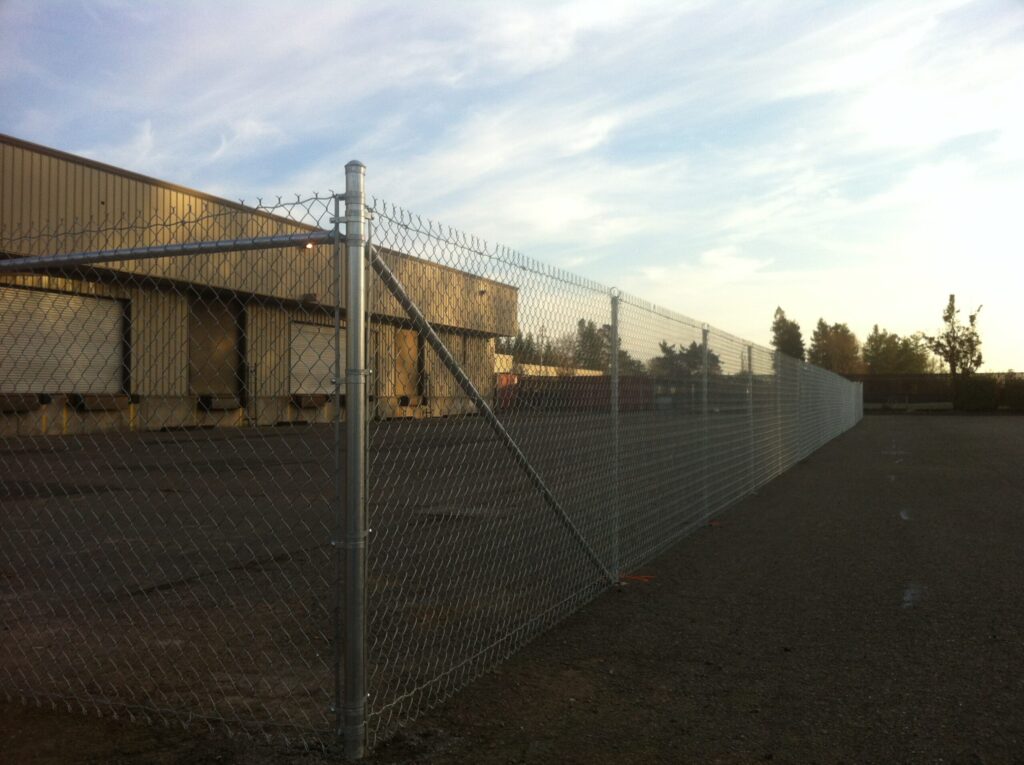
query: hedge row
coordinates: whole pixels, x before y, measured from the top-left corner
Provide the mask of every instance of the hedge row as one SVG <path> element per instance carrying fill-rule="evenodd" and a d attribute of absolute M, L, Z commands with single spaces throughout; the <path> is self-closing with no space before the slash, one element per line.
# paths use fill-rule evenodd
<path fill-rule="evenodd" d="M 954 398 L 954 407 L 959 410 L 979 412 L 984 411 L 994 411 L 1002 407 L 1017 411 L 1024 411 L 1024 377 L 1007 377 L 1002 380 L 989 376 L 973 376 L 968 378 L 958 381 Z"/>

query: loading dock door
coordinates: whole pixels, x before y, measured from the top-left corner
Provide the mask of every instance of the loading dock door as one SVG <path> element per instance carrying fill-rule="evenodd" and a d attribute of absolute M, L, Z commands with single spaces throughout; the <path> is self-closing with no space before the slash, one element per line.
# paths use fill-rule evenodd
<path fill-rule="evenodd" d="M 0 287 L 0 337 L 3 341 L 0 351 L 0 393 L 59 393 L 114 394 L 122 392 L 124 367 L 124 311 L 122 303 L 116 300 L 56 293 L 20 288 Z"/>
<path fill-rule="evenodd" d="M 291 393 L 301 395 L 334 394 L 333 380 L 335 365 L 335 327 L 293 322 L 291 326 Z M 346 367 L 346 330 L 342 328 L 340 338 L 340 367 L 344 385 L 344 371 Z"/>
<path fill-rule="evenodd" d="M 224 398 L 238 397 L 241 387 L 241 365 L 239 316 L 232 307 L 218 300 L 197 300 L 190 301 L 189 328 L 189 381 L 190 389 L 194 395 Z"/>

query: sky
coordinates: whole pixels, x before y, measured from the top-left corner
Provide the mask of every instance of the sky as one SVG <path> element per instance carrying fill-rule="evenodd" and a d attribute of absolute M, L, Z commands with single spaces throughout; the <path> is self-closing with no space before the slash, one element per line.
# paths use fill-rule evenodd
<path fill-rule="evenodd" d="M 884 2 L 597 2 L 251 3 L 0 0 L 0 132 L 233 199 L 343 188 L 345 162 L 357 158 L 367 165 L 367 193 L 766 345 L 776 306 L 800 323 L 808 340 L 818 319 L 847 323 L 863 341 L 875 323 L 896 333 L 937 332 L 949 293 L 967 312 L 983 304 L 979 319 L 986 371 L 1024 370 L 1024 264 L 1024 4 L 1019 0 Z"/>

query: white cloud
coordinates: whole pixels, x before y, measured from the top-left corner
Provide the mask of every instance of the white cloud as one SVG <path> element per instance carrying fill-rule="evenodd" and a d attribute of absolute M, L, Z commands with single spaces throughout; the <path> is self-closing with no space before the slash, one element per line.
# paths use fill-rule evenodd
<path fill-rule="evenodd" d="M 243 156 L 253 154 L 258 146 L 271 146 L 280 142 L 285 138 L 283 131 L 258 118 L 250 117 L 240 119 L 230 127 L 228 132 L 221 134 L 219 144 L 209 157 L 210 162 L 231 156 Z"/>
<path fill-rule="evenodd" d="M 131 169 L 142 168 L 156 168 L 160 170 L 171 170 L 172 161 L 166 153 L 162 153 L 162 147 L 158 147 L 151 120 L 146 119 L 141 122 L 128 140 L 117 144 L 103 145 L 95 149 L 78 152 L 84 156 L 97 159 L 110 164 Z"/>
<path fill-rule="evenodd" d="M 1016 346 L 995 327 L 1022 323 L 1008 275 L 1022 247 L 1013 205 L 1024 195 L 1024 8 L 1005 1 L 880 2 L 794 6 L 655 3 L 379 3 L 240 6 L 198 3 L 188 6 L 91 4 L 95 22 L 82 18 L 96 44 L 74 50 L 75 69 L 48 51 L 45 33 L 60 21 L 20 2 L 0 6 L 0 99 L 13 106 L 0 119 L 13 132 L 152 174 L 236 197 L 337 187 L 348 159 L 367 161 L 369 191 L 450 223 L 764 341 L 774 306 L 782 303 L 809 328 L 820 314 L 865 333 L 875 321 L 904 332 L 925 328 L 951 289 L 976 295 L 992 325 L 992 364 L 1024 367 Z"/>

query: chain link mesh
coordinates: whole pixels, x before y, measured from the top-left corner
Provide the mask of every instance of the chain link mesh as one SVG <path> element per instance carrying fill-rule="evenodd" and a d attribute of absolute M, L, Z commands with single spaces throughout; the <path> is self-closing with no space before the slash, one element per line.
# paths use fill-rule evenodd
<path fill-rule="evenodd" d="M 6 609 L 0 657 L 0 693 L 17 698 L 162 722 L 224 724 L 229 730 L 327 744 L 337 736 L 340 664 L 338 523 L 344 502 L 345 257 L 322 236 L 337 229 L 339 196 L 317 194 L 250 208 L 193 197 L 177 209 L 125 203 L 150 212 L 132 219 L 47 220 L 33 227 L 4 223 L 0 251 L 6 258 L 106 251 L 90 263 L 0 274 L 0 545 L 0 584 Z M 371 746 L 500 661 L 712 515 L 751 492 L 860 420 L 860 386 L 635 298 L 375 200 L 369 207 L 369 259 L 378 258 L 429 326 L 417 325 L 392 288 L 370 271 L 367 334 L 368 691 Z M 224 252 L 123 259 L 116 250 L 219 241 Z M 255 249 L 263 237 L 299 236 L 288 248 Z"/>
<path fill-rule="evenodd" d="M 4 641 L 0 650 L 0 690 L 7 696 L 152 721 L 224 723 L 230 729 L 315 743 L 333 729 L 331 604 L 334 590 L 329 528 L 340 508 L 333 431 L 334 265 L 330 245 L 287 249 L 121 261 L 0 275 L 0 486 Z M 316 195 L 254 209 L 209 202 L 132 219 L 50 222 L 50 231 L 4 229 L 0 249 L 7 256 L 47 255 L 208 241 L 238 241 L 329 227 L 334 197 Z"/>
<path fill-rule="evenodd" d="M 390 318 L 372 327 L 368 366 L 373 370 L 368 479 L 369 548 L 370 738 L 374 742 L 444 698 L 604 590 L 623 573 L 648 560 L 697 525 L 754 490 L 860 419 L 859 387 L 833 375 L 640 300 L 426 220 L 377 199 L 370 206 L 371 250 L 393 265 L 392 270 L 474 386 L 476 395 L 461 385 L 411 320 Z M 370 279 L 371 305 L 388 306 L 393 296 L 381 280 Z M 398 252 L 449 269 L 441 274 L 415 269 Z M 479 415 L 484 407 L 496 413 L 496 423 Z M 508 443 L 512 442 L 525 458 L 525 466 Z"/>

